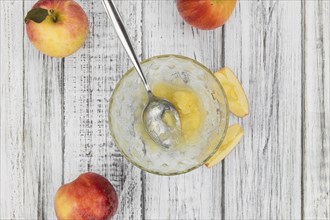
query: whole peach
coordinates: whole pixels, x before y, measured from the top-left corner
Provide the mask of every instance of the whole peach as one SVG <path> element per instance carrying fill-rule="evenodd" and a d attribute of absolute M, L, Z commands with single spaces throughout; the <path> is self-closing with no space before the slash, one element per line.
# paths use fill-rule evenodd
<path fill-rule="evenodd" d="M 177 7 L 180 14 L 186 22 L 195 27 L 201 29 L 205 30 L 209 30 L 214 29 L 223 25 L 227 21 L 235 7 L 237 0 L 177 0 Z"/>
<path fill-rule="evenodd" d="M 88 34 L 88 19 L 86 14 L 79 4 L 72 0 L 39 0 L 28 13 L 25 20 L 26 22 L 26 28 L 29 39 L 36 48 L 48 56 L 62 58 L 70 55 L 79 49 L 83 44 Z"/>
<path fill-rule="evenodd" d="M 115 213 L 117 209 L 118 205 L 118 200 L 117 195 L 114 188 L 108 180 L 102 176 L 95 173 L 89 172 L 80 175 L 77 179 L 60 187 L 57 192 L 55 196 L 55 209 L 56 215 L 59 220 L 69 219 L 74 220 L 82 219 L 105 220 L 111 218 Z"/>

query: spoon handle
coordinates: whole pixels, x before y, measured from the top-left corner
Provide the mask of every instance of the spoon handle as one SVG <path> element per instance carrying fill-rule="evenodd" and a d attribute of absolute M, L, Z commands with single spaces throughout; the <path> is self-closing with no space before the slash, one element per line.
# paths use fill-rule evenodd
<path fill-rule="evenodd" d="M 109 17 L 112 21 L 115 29 L 120 40 L 130 59 L 138 73 L 149 95 L 152 93 L 144 75 L 141 67 L 135 53 L 130 41 L 129 37 L 123 24 L 122 19 L 117 9 L 112 0 L 102 0 L 103 6 L 104 6 Z"/>

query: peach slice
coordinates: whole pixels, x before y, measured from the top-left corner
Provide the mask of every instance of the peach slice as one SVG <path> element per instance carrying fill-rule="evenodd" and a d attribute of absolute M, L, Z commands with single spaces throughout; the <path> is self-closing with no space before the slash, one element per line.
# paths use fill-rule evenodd
<path fill-rule="evenodd" d="M 243 131 L 242 127 L 238 124 L 234 124 L 229 127 L 228 128 L 226 135 L 218 151 L 204 164 L 209 168 L 213 166 L 225 158 L 237 145 L 240 141 L 243 136 Z"/>
<path fill-rule="evenodd" d="M 249 107 L 247 98 L 245 93 L 240 83 L 237 78 L 234 74 L 233 71 L 226 67 L 224 67 L 214 73 L 216 77 L 220 82 L 222 86 L 227 97 L 230 112 L 239 117 L 243 117 L 247 115 L 249 112 Z"/>

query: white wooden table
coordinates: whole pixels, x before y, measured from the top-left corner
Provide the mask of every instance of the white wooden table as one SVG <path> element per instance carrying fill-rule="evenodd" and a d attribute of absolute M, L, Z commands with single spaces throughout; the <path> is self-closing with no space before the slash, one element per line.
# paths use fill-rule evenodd
<path fill-rule="evenodd" d="M 27 37 L 23 20 L 25 15 L 35 2 L 31 0 L 0 0 L 0 48 L 1 54 L 0 71 L 0 95 L 1 199 L 0 219 L 54 219 L 53 198 L 55 192 L 60 185 L 75 179 L 81 172 L 92 171 L 105 175 L 114 185 L 121 201 L 115 219 L 330 219 L 330 12 L 330 0 L 280 0 L 274 1 L 240 0 L 231 18 L 224 27 L 211 31 L 200 31 L 184 23 L 177 11 L 174 0 L 115 0 L 124 18 L 140 59 L 167 53 L 181 54 L 197 59 L 214 71 L 225 65 L 233 69 L 241 80 L 249 99 L 251 114 L 242 120 L 232 117 L 231 122 L 238 122 L 244 127 L 245 135 L 239 146 L 220 164 L 211 169 L 203 167 L 185 175 L 170 177 L 162 177 L 143 172 L 124 159 L 114 145 L 108 131 L 108 101 L 116 84 L 122 75 L 131 65 L 99 0 L 79 0 L 89 17 L 90 33 L 85 47 L 66 59 L 53 59 L 40 54 L 31 44 Z"/>

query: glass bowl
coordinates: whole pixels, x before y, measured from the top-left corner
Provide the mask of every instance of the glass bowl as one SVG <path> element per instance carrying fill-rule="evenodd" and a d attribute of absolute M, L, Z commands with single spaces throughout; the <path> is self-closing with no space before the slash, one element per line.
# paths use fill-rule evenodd
<path fill-rule="evenodd" d="M 148 99 L 145 89 L 134 67 L 126 72 L 117 85 L 110 100 L 109 111 L 109 123 L 111 134 L 117 147 L 126 158 L 132 163 L 143 170 L 152 173 L 160 175 L 175 175 L 188 172 L 204 164 L 218 149 L 225 135 L 228 124 L 228 107 L 227 100 L 222 87 L 211 71 L 201 64 L 194 60 L 187 57 L 176 55 L 162 55 L 146 59 L 140 64 L 148 81 L 152 89 L 155 84 L 166 83 L 177 87 L 188 88 L 196 94 L 200 102 L 201 108 L 204 109 L 204 116 L 194 141 L 185 143 L 183 147 L 173 149 L 169 150 L 153 142 L 146 132 L 142 120 L 142 112 L 147 103 Z"/>

